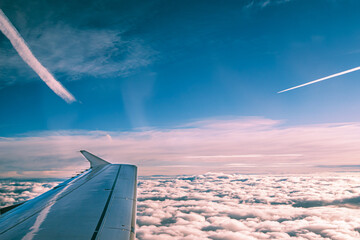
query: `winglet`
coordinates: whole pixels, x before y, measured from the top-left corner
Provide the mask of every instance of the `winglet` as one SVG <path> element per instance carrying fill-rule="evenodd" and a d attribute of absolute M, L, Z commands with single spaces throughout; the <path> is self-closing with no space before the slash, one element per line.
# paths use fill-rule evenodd
<path fill-rule="evenodd" d="M 90 163 L 91 168 L 97 167 L 98 166 L 110 164 L 110 163 L 90 153 L 85 150 L 80 150 L 80 151 L 83 155 Z"/>

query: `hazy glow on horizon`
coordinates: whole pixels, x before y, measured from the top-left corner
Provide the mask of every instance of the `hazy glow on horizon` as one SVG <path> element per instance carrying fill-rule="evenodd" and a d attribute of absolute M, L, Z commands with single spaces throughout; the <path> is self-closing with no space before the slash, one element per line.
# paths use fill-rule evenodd
<path fill-rule="evenodd" d="M 293 173 L 297 172 L 350 171 L 358 171 L 358 157 L 360 153 L 359 144 L 360 122 L 296 126 L 285 126 L 278 120 L 254 118 L 245 119 L 211 120 L 188 124 L 191 128 L 154 129 L 148 130 L 124 132 L 87 131 L 49 132 L 31 136 L 0 138 L 0 163 L 4 166 L 0 172 L 0 177 L 62 177 L 69 176 L 75 171 L 87 168 L 89 164 L 78 152 L 79 149 L 86 149 L 92 153 L 112 163 L 125 163 L 134 164 L 139 167 L 139 174 L 144 176 L 153 175 L 198 174 L 215 171 L 253 173 L 276 173 L 280 172 Z M 11 167 L 7 167 L 9 162 L 13 163 Z M 54 167 L 49 171 L 49 165 Z"/>
<path fill-rule="evenodd" d="M 244 154 L 242 155 L 222 155 L 204 156 L 187 156 L 186 158 L 224 158 L 252 158 L 269 157 L 300 157 L 304 155 L 300 154 Z"/>
<path fill-rule="evenodd" d="M 3 33 L 10 41 L 13 46 L 18 53 L 21 58 L 30 66 L 47 85 L 47 86 L 68 103 L 76 101 L 73 95 L 64 88 L 61 83 L 57 81 L 47 69 L 38 61 L 29 48 L 19 33 L 6 16 L 0 8 L 0 29 Z"/>
<path fill-rule="evenodd" d="M 303 84 L 293 87 L 280 91 L 277 93 L 281 93 L 285 92 L 298 88 L 313 84 L 318 82 L 322 81 L 339 76 L 356 71 L 360 70 L 360 66 L 355 68 L 354 68 L 338 73 L 322 78 L 316 80 Z"/>

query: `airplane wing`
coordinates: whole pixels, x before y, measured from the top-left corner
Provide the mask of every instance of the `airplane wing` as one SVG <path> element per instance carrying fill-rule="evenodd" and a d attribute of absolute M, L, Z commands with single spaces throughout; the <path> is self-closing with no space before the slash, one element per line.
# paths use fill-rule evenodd
<path fill-rule="evenodd" d="M 0 216 L 0 239 L 4 240 L 9 239 L 35 240 L 80 239 L 120 239 L 122 240 L 135 239 L 136 194 L 137 178 L 137 167 L 133 165 L 119 164 L 111 164 L 100 158 L 86 151 L 82 150 L 81 152 L 90 163 L 91 168 L 85 171 L 81 174 L 66 181 L 55 187 L 51 190 L 8 211 Z"/>

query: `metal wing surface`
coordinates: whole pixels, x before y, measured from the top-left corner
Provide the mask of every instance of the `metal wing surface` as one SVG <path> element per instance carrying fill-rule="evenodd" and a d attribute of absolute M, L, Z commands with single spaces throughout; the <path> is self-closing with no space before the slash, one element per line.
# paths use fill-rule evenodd
<path fill-rule="evenodd" d="M 62 183 L 51 190 L 8 211 L 0 217 L 0 239 L 20 239 L 29 240 L 34 239 L 39 240 L 46 239 L 119 239 L 123 240 L 131 239 L 135 239 L 136 191 L 137 179 L 137 167 L 133 165 L 119 164 L 111 164 L 102 159 L 97 157 L 86 151 L 80 151 L 89 161 L 92 167 L 81 174 Z"/>

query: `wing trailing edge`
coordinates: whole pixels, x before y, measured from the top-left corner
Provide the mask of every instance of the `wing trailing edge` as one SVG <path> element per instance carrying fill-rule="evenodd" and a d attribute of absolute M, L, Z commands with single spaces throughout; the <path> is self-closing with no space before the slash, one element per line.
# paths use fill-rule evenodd
<path fill-rule="evenodd" d="M 80 150 L 80 151 L 82 154 L 90 163 L 91 168 L 94 168 L 99 166 L 106 165 L 110 164 L 110 163 L 102 159 L 101 158 L 94 155 L 85 150 Z"/>

